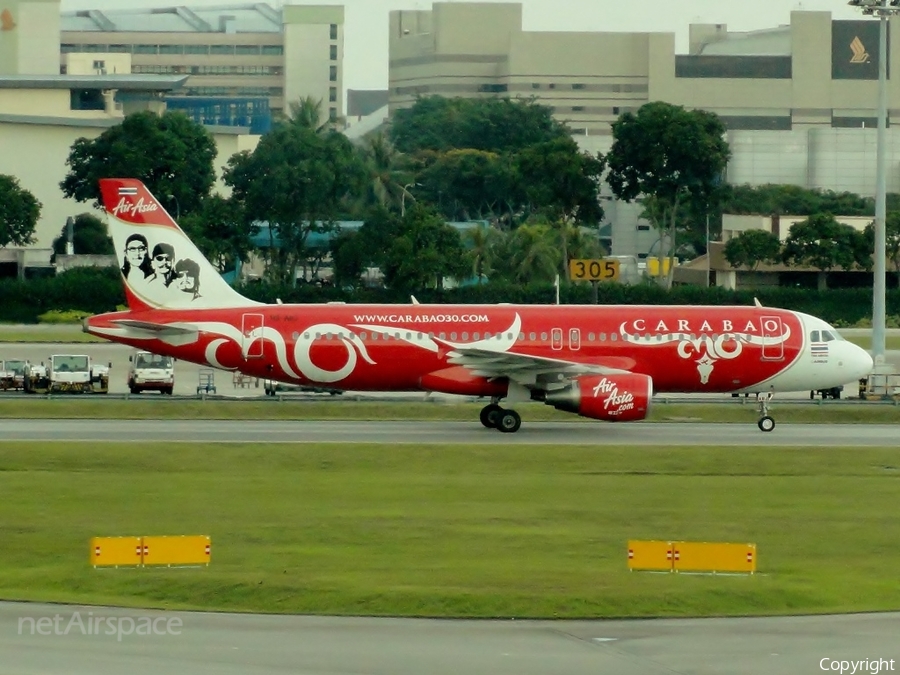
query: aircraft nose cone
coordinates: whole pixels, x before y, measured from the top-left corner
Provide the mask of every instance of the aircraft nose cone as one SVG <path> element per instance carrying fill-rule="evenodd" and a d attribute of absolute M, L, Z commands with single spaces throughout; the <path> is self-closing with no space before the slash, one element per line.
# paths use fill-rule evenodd
<path fill-rule="evenodd" d="M 869 375 L 872 371 L 874 367 L 874 362 L 872 357 L 867 351 L 856 345 L 850 344 L 852 348 L 848 356 L 846 364 L 854 379 L 860 379 Z"/>

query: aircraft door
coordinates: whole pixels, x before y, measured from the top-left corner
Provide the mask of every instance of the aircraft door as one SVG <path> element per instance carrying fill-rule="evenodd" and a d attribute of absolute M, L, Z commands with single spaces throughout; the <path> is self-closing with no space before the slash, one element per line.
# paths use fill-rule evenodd
<path fill-rule="evenodd" d="M 563 333 L 561 328 L 553 328 L 551 331 L 551 348 L 554 350 L 562 350 L 563 346 Z"/>
<path fill-rule="evenodd" d="M 575 351 L 580 350 L 580 329 L 573 328 L 569 330 L 569 349 Z"/>
<path fill-rule="evenodd" d="M 254 358 L 261 358 L 263 355 L 263 342 L 260 335 L 261 330 L 264 326 L 264 319 L 262 314 L 256 313 L 247 313 L 242 315 L 242 351 L 245 359 Z M 257 330 L 257 334 L 254 338 L 250 335 Z"/>
<path fill-rule="evenodd" d="M 764 316 L 761 318 L 763 342 L 761 359 L 766 360 L 782 360 L 784 356 L 783 324 L 780 317 L 772 316 Z"/>

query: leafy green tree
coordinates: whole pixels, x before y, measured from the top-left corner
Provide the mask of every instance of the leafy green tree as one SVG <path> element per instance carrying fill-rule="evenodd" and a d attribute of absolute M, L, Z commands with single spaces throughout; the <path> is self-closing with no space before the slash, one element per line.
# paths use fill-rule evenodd
<path fill-rule="evenodd" d="M 724 255 L 727 261 L 735 268 L 746 266 L 754 271 L 760 263 L 769 262 L 777 262 L 781 260 L 781 243 L 778 237 L 772 233 L 765 230 L 753 229 L 742 232 L 728 241 L 724 248 Z"/>
<path fill-rule="evenodd" d="M 825 213 L 848 216 L 855 215 L 874 215 L 874 200 L 849 192 L 837 192 L 784 184 L 766 184 L 759 186 L 742 185 L 730 186 L 724 201 L 724 207 L 728 213 L 741 214 L 776 215 L 810 215 Z"/>
<path fill-rule="evenodd" d="M 724 137 L 725 127 L 717 115 L 703 110 L 692 110 L 662 102 L 644 104 L 636 113 L 624 113 L 613 125 L 613 145 L 605 160 L 608 170 L 607 181 L 616 197 L 630 202 L 642 196 L 655 198 L 654 226 L 666 230 L 672 259 L 666 285 L 671 286 L 676 248 L 676 230 L 679 211 L 689 204 L 704 205 L 712 201 L 728 162 L 730 151 Z"/>
<path fill-rule="evenodd" d="M 548 142 L 536 144 L 522 150 L 517 157 L 519 177 L 524 185 L 528 201 L 549 217 L 551 223 L 556 224 L 561 248 L 562 275 L 568 279 L 568 262 L 571 257 L 569 250 L 569 235 L 572 224 L 597 225 L 604 217 L 599 198 L 599 188 L 604 166 L 602 159 L 579 151 L 576 143 L 570 138 L 560 138 Z"/>
<path fill-rule="evenodd" d="M 13 176 L 0 174 L 0 247 L 11 245 L 18 246 L 26 246 L 33 243 L 35 229 L 40 216 L 42 205 L 31 192 L 21 187 L 17 178 Z"/>
<path fill-rule="evenodd" d="M 898 286 L 900 286 L 900 211 L 889 211 L 886 216 L 885 226 L 886 256 L 886 261 L 892 265 L 897 276 Z M 865 233 L 869 249 L 874 255 L 874 222 L 866 226 Z"/>
<path fill-rule="evenodd" d="M 820 286 L 824 286 L 826 272 L 836 267 L 850 270 L 857 266 L 870 270 L 872 263 L 871 250 L 865 234 L 848 225 L 839 223 L 832 214 L 815 214 L 805 220 L 792 225 L 782 253 L 785 264 L 792 265 L 808 265 L 821 271 Z"/>
<path fill-rule="evenodd" d="M 94 254 L 109 255 L 115 253 L 113 241 L 108 235 L 105 223 L 96 216 L 89 213 L 82 213 L 74 218 L 73 229 L 73 247 L 76 254 Z M 53 242 L 52 247 L 55 254 L 65 254 L 68 237 L 68 226 L 64 225 L 59 235 Z"/>
<path fill-rule="evenodd" d="M 235 268 L 237 262 L 248 262 L 254 247 L 252 237 L 257 229 L 244 218 L 241 207 L 234 200 L 213 194 L 203 198 L 199 210 L 182 217 L 180 225 L 208 260 L 214 264 L 221 273 Z"/>
<path fill-rule="evenodd" d="M 464 279 L 468 272 L 469 267 L 459 232 L 444 222 L 442 217 L 424 205 L 415 203 L 398 222 L 399 232 L 385 252 L 382 269 L 387 286 L 393 289 L 410 291 L 426 288 L 441 288 L 445 277 Z"/>
<path fill-rule="evenodd" d="M 307 238 L 311 232 L 331 231 L 349 197 L 362 191 L 366 178 L 365 170 L 358 154 L 345 136 L 335 131 L 320 133 L 311 128 L 289 123 L 280 123 L 262 138 L 254 151 L 239 153 L 230 159 L 224 174 L 225 183 L 233 188 L 232 197 L 241 208 L 246 222 L 268 221 L 272 240 L 266 249 L 268 269 L 274 281 L 293 284 L 299 266 L 307 260 Z"/>
<path fill-rule="evenodd" d="M 65 195 L 80 202 L 93 201 L 98 207 L 100 202 L 99 179 L 113 177 L 128 177 L 140 179 L 158 199 L 165 200 L 171 194 L 183 215 L 199 209 L 203 199 L 210 192 L 215 180 L 214 161 L 217 151 L 213 138 L 205 129 L 181 112 L 166 112 L 162 116 L 147 110 L 126 117 L 122 123 L 107 130 L 95 139 L 78 138 L 72 146 L 67 161 L 69 172 L 59 186 Z"/>
<path fill-rule="evenodd" d="M 451 149 L 465 148 L 498 153 L 518 151 L 531 145 L 569 136 L 566 127 L 554 119 L 551 108 L 537 103 L 533 100 L 500 98 L 446 98 L 438 96 L 421 97 L 409 108 L 398 110 L 393 117 L 391 128 L 391 140 L 400 152 L 413 153 L 425 150 L 445 152 Z"/>
<path fill-rule="evenodd" d="M 474 149 L 453 149 L 440 153 L 429 153 L 425 160 L 426 166 L 417 175 L 418 191 L 426 201 L 438 204 L 446 217 L 457 220 L 483 219 L 492 217 L 500 213 L 516 189 L 513 170 L 507 156 L 496 153 Z"/>
<path fill-rule="evenodd" d="M 362 276 L 365 272 L 368 265 L 369 253 L 365 247 L 365 243 L 358 231 L 341 230 L 330 241 L 330 252 L 335 284 L 340 287 L 357 287 L 361 284 Z"/>

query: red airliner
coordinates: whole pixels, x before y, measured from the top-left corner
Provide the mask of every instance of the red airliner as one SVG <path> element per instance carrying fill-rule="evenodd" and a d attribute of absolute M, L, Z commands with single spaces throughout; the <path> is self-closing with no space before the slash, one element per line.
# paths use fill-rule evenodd
<path fill-rule="evenodd" d="M 806 314 L 760 306 L 630 306 L 440 305 L 262 304 L 246 299 L 229 286 L 140 181 L 132 179 L 101 179 L 102 197 L 123 276 L 129 311 L 96 315 L 85 320 L 85 331 L 103 338 L 207 366 L 285 382 L 361 391 L 424 391 L 490 397 L 479 418 L 486 427 L 514 433 L 522 425 L 519 414 L 499 402 L 537 401 L 589 418 L 610 421 L 644 420 L 654 392 L 757 393 L 761 399 L 759 427 L 766 432 L 775 427 L 766 403 L 774 392 L 826 389 L 867 376 L 874 365 L 867 352 L 844 339 L 826 322 Z"/>

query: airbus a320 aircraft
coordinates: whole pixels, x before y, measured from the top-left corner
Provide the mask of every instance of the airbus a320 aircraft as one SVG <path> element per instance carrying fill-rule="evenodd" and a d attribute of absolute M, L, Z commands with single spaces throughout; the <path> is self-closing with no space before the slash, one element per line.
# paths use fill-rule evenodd
<path fill-rule="evenodd" d="M 131 179 L 102 179 L 102 197 L 123 276 L 129 310 L 90 317 L 83 326 L 86 332 L 145 350 L 212 367 L 285 382 L 361 391 L 424 391 L 490 397 L 479 418 L 484 426 L 514 433 L 521 425 L 520 415 L 500 402 L 536 401 L 589 418 L 608 421 L 634 421 L 646 418 L 652 395 L 664 392 L 756 393 L 763 396 L 758 427 L 771 432 L 775 424 L 765 403 L 774 392 L 831 388 L 867 376 L 874 364 L 866 351 L 846 341 L 826 322 L 806 314 L 759 306 L 624 306 L 442 305 L 261 304 L 244 298 L 228 285 L 140 181 Z"/>

